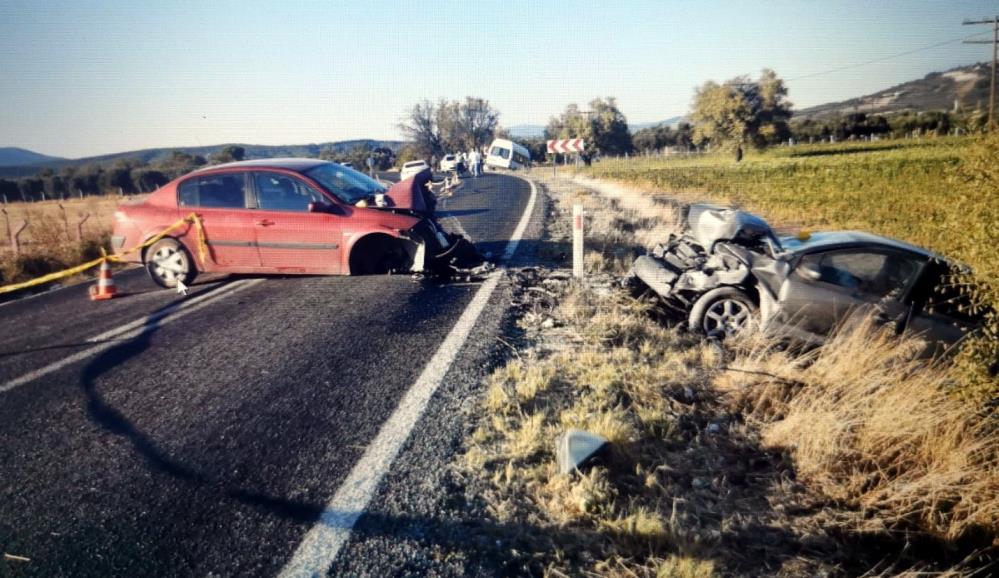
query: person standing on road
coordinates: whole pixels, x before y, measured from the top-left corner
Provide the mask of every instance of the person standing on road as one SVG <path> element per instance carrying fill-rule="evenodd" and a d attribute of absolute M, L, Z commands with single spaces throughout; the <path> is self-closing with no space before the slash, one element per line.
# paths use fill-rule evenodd
<path fill-rule="evenodd" d="M 470 154 L 470 165 L 471 163 L 472 176 L 476 178 L 481 175 L 481 157 L 477 149 L 473 149 Z"/>
<path fill-rule="evenodd" d="M 366 160 L 367 168 L 368 166 L 369 175 L 371 178 L 375 178 L 374 171 L 375 161 L 372 155 L 369 155 Z"/>

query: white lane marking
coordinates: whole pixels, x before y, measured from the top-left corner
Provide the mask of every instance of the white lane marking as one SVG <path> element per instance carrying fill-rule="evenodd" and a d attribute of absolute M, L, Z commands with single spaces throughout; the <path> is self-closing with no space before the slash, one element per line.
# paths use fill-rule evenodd
<path fill-rule="evenodd" d="M 335 559 L 350 537 L 352 529 L 369 504 L 381 480 L 387 472 L 470 334 L 501 277 L 502 269 L 496 271 L 484 282 L 414 384 L 413 384 L 333 497 L 327 504 L 318 522 L 308 531 L 291 559 L 278 575 L 282 578 L 327 576 Z M 530 185 L 531 191 L 526 208 L 506 247 L 503 257 L 506 262 L 513 256 L 533 214 L 537 191 L 533 182 L 524 178 Z"/>
<path fill-rule="evenodd" d="M 474 242 L 474 239 L 465 231 L 457 217 L 449 215 L 446 219 L 448 223 L 452 225 L 457 231 L 461 235 L 466 238 L 471 242 Z M 442 205 L 446 209 L 448 206 L 448 201 L 450 197 L 443 199 Z"/>
<path fill-rule="evenodd" d="M 246 280 L 238 281 L 209 290 L 190 299 L 177 302 L 150 316 L 130 322 L 88 339 L 87 343 L 100 343 L 114 338 L 126 332 L 155 322 L 182 308 L 191 306 L 217 295 L 226 287 L 233 288 L 249 282 Z"/>
<path fill-rule="evenodd" d="M 253 286 L 264 281 L 263 279 L 237 281 L 224 287 L 172 305 L 153 315 L 120 326 L 92 338 L 86 341 L 97 345 L 71 355 L 51 364 L 27 373 L 0 385 L 0 395 L 58 370 L 118 345 L 120 341 L 134 338 L 155 330 L 167 324 L 182 318 L 225 297 Z"/>

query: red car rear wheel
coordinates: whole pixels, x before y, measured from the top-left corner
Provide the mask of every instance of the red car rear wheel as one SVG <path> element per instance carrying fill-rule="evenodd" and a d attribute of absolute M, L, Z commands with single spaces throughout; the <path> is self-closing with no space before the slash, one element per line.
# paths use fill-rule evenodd
<path fill-rule="evenodd" d="M 186 285 L 192 283 L 197 275 L 197 270 L 191 256 L 184 246 L 174 239 L 164 238 L 152 245 L 145 254 L 145 267 L 152 280 L 159 285 L 166 288 L 173 288 L 177 286 L 178 279 Z"/>

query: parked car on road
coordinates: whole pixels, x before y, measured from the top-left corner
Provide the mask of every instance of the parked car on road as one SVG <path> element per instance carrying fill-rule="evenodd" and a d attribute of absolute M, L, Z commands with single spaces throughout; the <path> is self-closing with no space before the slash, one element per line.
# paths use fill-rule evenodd
<path fill-rule="evenodd" d="M 423 171 L 430 171 L 430 167 L 425 160 L 417 160 L 415 161 L 411 161 L 404 164 L 401 169 L 400 176 L 400 181 L 404 181 Z"/>
<path fill-rule="evenodd" d="M 453 266 L 459 250 L 467 257 L 469 244 L 462 237 L 447 234 L 433 218 L 434 201 L 426 186 L 431 176 L 429 170 L 388 189 L 364 174 L 335 163 L 311 159 L 270 159 L 230 163 L 198 170 L 166 184 L 141 202 L 122 204 L 115 213 L 111 247 L 120 255 L 152 238 L 193 212 L 200 219 L 207 251 L 203 258 L 197 227 L 191 223 L 144 249 L 127 254 L 124 259 L 144 264 L 154 282 L 167 287 L 190 283 L 199 272 L 336 274 L 366 274 L 399 271 L 430 272 Z"/>
<path fill-rule="evenodd" d="M 446 154 L 441 160 L 439 164 L 440 172 L 448 172 L 456 170 L 458 160 L 457 155 L 453 154 Z"/>
<path fill-rule="evenodd" d="M 855 313 L 869 313 L 898 329 L 923 334 L 935 351 L 958 342 L 982 320 L 969 313 L 968 298 L 947 279 L 961 268 L 929 250 L 870 233 L 851 231 L 827 232 L 795 237 L 778 237 L 762 218 L 742 211 L 709 205 L 693 205 L 688 212 L 686 233 L 671 238 L 634 262 L 631 281 L 635 287 L 651 289 L 667 308 L 681 314 L 693 330 L 710 335 L 726 336 L 757 328 L 811 343 L 821 343 L 839 324 Z"/>

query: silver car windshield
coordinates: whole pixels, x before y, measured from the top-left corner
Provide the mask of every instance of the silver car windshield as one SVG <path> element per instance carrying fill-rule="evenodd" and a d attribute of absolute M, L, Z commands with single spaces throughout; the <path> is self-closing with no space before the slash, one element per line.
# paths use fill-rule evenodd
<path fill-rule="evenodd" d="M 303 173 L 318 183 L 327 191 L 342 201 L 351 204 L 375 194 L 385 192 L 386 188 L 378 182 L 362 173 L 335 163 L 326 163 L 308 170 Z"/>

